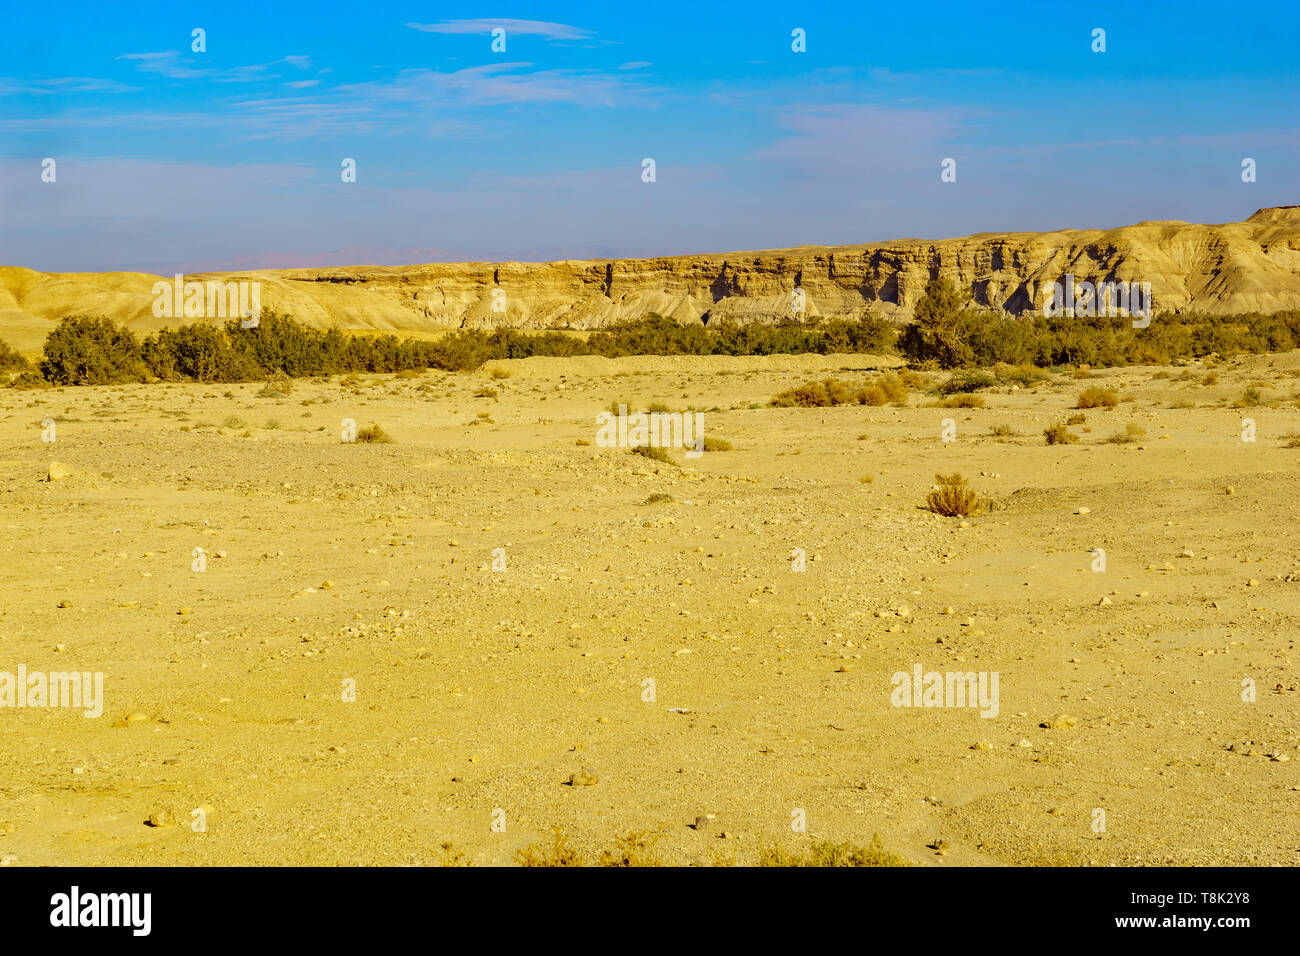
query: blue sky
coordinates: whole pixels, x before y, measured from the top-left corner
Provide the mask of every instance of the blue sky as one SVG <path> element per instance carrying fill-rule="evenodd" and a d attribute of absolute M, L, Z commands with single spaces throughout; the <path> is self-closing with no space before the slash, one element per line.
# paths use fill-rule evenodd
<path fill-rule="evenodd" d="M 1100 3 L 650 3 L 399 4 L 377 3 L 186 4 L 10 4 L 0 36 L 0 263 L 54 271 L 186 271 L 439 261 L 624 257 L 957 236 L 987 231 L 1117 226 L 1144 220 L 1237 221 L 1262 206 L 1300 203 L 1300 3 L 1284 0 L 1229 6 L 1197 0 Z M 1257 182 L 1241 182 L 1242 158 L 1256 159 Z M 957 182 L 939 181 L 946 156 L 957 160 Z M 340 181 L 343 158 L 356 160 L 357 182 Z M 1093 29 L 1106 30 L 1106 53 L 1092 53 Z M 56 161 L 56 182 L 41 182 L 41 161 Z M 793 29 L 806 31 L 806 53 L 791 51 Z M 206 30 L 206 52 L 191 51 L 194 28 Z M 505 28 L 505 52 L 493 52 L 491 30 Z M 645 157 L 656 162 L 656 182 L 641 181 Z"/>

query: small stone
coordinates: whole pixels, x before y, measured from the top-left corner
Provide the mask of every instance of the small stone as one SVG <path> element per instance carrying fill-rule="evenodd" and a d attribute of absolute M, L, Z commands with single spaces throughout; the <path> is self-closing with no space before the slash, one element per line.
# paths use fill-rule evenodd
<path fill-rule="evenodd" d="M 64 599 L 58 603 L 57 607 L 64 609 L 69 608 L 73 605 L 68 600 Z"/>
<path fill-rule="evenodd" d="M 73 473 L 72 469 L 68 466 L 58 462 L 52 461 L 48 464 L 47 481 L 51 482 L 65 479 L 71 477 Z"/>
<path fill-rule="evenodd" d="M 1080 515 L 1085 515 L 1090 514 L 1090 509 L 1086 507 L 1079 507 L 1075 512 L 1075 514 Z"/>
<path fill-rule="evenodd" d="M 1048 729 L 1068 729 L 1073 727 L 1078 723 L 1078 718 L 1072 715 L 1062 714 L 1040 724 L 1041 727 Z"/>
<path fill-rule="evenodd" d="M 566 783 L 571 787 L 579 787 L 594 786 L 599 782 L 599 778 L 595 772 L 584 768 L 572 774 Z"/>
<path fill-rule="evenodd" d="M 174 815 L 170 809 L 163 808 L 155 811 L 148 818 L 147 825 L 157 828 L 171 827 L 175 825 Z"/>
<path fill-rule="evenodd" d="M 1260 582 L 1256 579 L 1253 578 L 1248 580 L 1247 587 L 1258 587 Z"/>
<path fill-rule="evenodd" d="M 989 750 L 994 749 L 994 745 L 990 742 L 986 740 L 982 740 L 972 745 L 971 749 L 978 750 Z"/>

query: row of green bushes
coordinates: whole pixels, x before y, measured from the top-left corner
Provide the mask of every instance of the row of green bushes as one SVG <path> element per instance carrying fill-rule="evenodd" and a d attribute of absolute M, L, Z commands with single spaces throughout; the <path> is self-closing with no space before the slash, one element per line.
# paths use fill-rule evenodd
<path fill-rule="evenodd" d="M 256 328 L 244 329 L 236 318 L 220 324 L 197 323 L 164 329 L 143 338 L 103 317 L 66 317 L 47 337 L 37 371 L 31 370 L 21 355 L 0 341 L 0 371 L 23 371 L 15 384 L 102 384 L 151 380 L 221 382 L 254 381 L 276 374 L 298 377 L 357 372 L 395 372 L 410 369 L 471 370 L 490 360 L 536 356 L 757 355 L 800 353 L 899 353 L 915 366 L 944 368 L 1164 364 L 1206 356 L 1283 351 L 1300 347 L 1300 311 L 1230 316 L 1161 313 L 1146 328 L 1134 329 L 1129 318 L 1012 316 L 978 309 L 946 279 L 932 281 L 916 309 L 916 320 L 900 330 L 880 317 L 810 323 L 684 325 L 659 314 L 617 324 L 582 338 L 557 332 L 530 334 L 510 329 L 457 331 L 432 343 L 389 335 L 348 335 L 336 329 L 317 330 L 279 313 L 264 314 Z"/>
<path fill-rule="evenodd" d="M 298 377 L 357 372 L 394 372 L 410 369 L 470 370 L 489 360 L 538 356 L 677 354 L 768 354 L 806 352 L 889 351 L 896 334 L 888 322 L 870 317 L 857 322 L 835 321 L 813 326 L 792 323 L 757 327 L 683 325 L 659 315 L 615 325 L 583 339 L 557 332 L 529 334 L 510 329 L 458 331 L 432 342 L 387 335 L 348 335 L 336 329 L 318 331 L 283 314 L 264 314 L 255 328 L 243 328 L 237 318 L 222 324 L 196 323 L 158 331 L 141 340 L 130 330 L 102 317 L 67 317 L 47 336 L 38 370 L 21 376 L 18 384 L 92 385 L 153 380 L 217 382 L 255 381 L 277 373 Z M 21 355 L 11 350 L 14 370 L 27 367 Z M 4 368 L 6 352 L 0 348 L 0 369 Z"/>
<path fill-rule="evenodd" d="M 1014 316 L 978 309 L 949 281 L 942 279 L 932 281 L 915 309 L 915 321 L 904 328 L 898 340 L 898 351 L 911 362 L 946 368 L 989 367 L 999 363 L 1043 367 L 1077 365 L 1108 367 L 1131 365 L 1164 365 L 1217 353 L 1222 358 L 1241 353 L 1277 352 L 1300 348 L 1300 310 L 1221 316 L 1187 313 L 1160 313 L 1144 328 L 1134 328 L 1129 317 Z"/>

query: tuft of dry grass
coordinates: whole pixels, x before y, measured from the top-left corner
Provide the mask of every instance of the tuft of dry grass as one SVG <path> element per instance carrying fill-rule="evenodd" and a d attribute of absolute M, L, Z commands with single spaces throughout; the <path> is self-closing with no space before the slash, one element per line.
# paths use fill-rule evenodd
<path fill-rule="evenodd" d="M 373 423 L 367 428 L 363 428 L 357 432 L 355 438 L 356 442 L 365 443 L 394 443 L 394 439 L 378 424 Z"/>
<path fill-rule="evenodd" d="M 1119 402 L 1117 394 L 1112 390 L 1094 386 L 1086 389 L 1078 396 L 1076 407 L 1080 409 L 1097 408 L 1115 408 Z"/>
<path fill-rule="evenodd" d="M 552 846 L 548 849 L 534 843 L 516 852 L 516 860 L 522 867 L 579 867 L 585 865 L 583 859 L 576 849 L 571 846 L 562 830 L 555 828 Z"/>
<path fill-rule="evenodd" d="M 255 396 L 259 398 L 280 398 L 289 396 L 292 390 L 293 382 L 292 378 L 283 372 L 278 372 L 267 380 L 263 388 Z"/>
<path fill-rule="evenodd" d="M 604 867 L 660 867 L 666 865 L 654 849 L 662 834 L 658 832 L 648 834 L 637 831 L 632 831 L 616 839 L 613 847 L 602 850 L 597 865 Z"/>
<path fill-rule="evenodd" d="M 1241 408 L 1256 407 L 1263 403 L 1263 399 L 1259 390 L 1253 386 L 1245 389 L 1240 397 L 1233 403 L 1233 407 Z"/>
<path fill-rule="evenodd" d="M 874 406 L 906 402 L 909 392 L 908 387 L 898 375 L 888 374 L 878 377 L 869 384 L 856 388 L 851 384 L 832 378 L 809 382 L 777 394 L 769 403 L 772 407 L 828 407 L 847 404 Z"/>
<path fill-rule="evenodd" d="M 725 439 L 710 437 L 705 437 L 703 441 L 703 451 L 729 451 L 733 450 L 733 446 L 731 442 Z"/>
<path fill-rule="evenodd" d="M 1051 445 L 1076 443 L 1079 440 L 1077 436 L 1070 432 L 1064 423 L 1054 423 L 1043 431 L 1046 440 L 1046 444 Z"/>
<path fill-rule="evenodd" d="M 981 395 L 967 393 L 959 393 L 947 397 L 941 400 L 940 406 L 947 408 L 961 408 L 968 409 L 985 407 L 985 400 Z"/>
<path fill-rule="evenodd" d="M 678 465 L 663 447 L 646 445 L 635 447 L 630 449 L 631 454 L 637 455 L 659 463 L 674 465 Z"/>
<path fill-rule="evenodd" d="M 1131 443 L 1140 439 L 1146 436 L 1146 430 L 1135 423 L 1130 422 L 1126 426 L 1125 431 L 1112 433 L 1105 441 L 1109 443 L 1122 444 Z"/>
<path fill-rule="evenodd" d="M 760 848 L 757 866 L 762 867 L 901 867 L 909 865 L 904 858 L 885 849 L 878 835 L 873 835 L 871 842 L 864 846 L 856 846 L 850 843 L 835 843 L 831 841 L 817 841 L 810 844 L 806 849 L 792 850 L 776 846 L 765 846 Z"/>
<path fill-rule="evenodd" d="M 967 517 L 980 512 L 983 506 L 976 492 L 970 488 L 965 478 L 959 472 L 949 475 L 935 474 L 937 487 L 928 494 L 925 501 L 925 508 L 934 513 L 949 517 Z"/>

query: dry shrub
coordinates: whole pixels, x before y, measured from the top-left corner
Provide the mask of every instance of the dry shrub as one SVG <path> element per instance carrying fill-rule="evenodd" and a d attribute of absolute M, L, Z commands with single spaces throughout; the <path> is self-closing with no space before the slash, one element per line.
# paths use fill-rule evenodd
<path fill-rule="evenodd" d="M 522 867 L 579 867 L 585 865 L 583 859 L 576 849 L 570 846 L 564 833 L 558 827 L 554 832 L 553 846 L 548 850 L 535 843 L 516 852 L 516 859 Z"/>
<path fill-rule="evenodd" d="M 982 510 L 982 504 L 974 490 L 969 487 L 965 478 L 959 472 L 949 475 L 935 474 L 937 488 L 930 492 L 926 499 L 925 506 L 930 512 L 949 517 L 967 517 Z"/>
<path fill-rule="evenodd" d="M 1079 396 L 1076 407 L 1081 409 L 1096 408 L 1115 408 L 1119 401 L 1117 394 L 1112 390 L 1095 387 L 1086 388 Z"/>
<path fill-rule="evenodd" d="M 963 408 L 967 409 L 976 408 L 985 408 L 985 403 L 984 398 L 978 395 L 962 393 L 949 396 L 940 402 L 941 406 L 947 408 Z"/>
<path fill-rule="evenodd" d="M 775 407 L 828 407 L 846 404 L 877 406 L 906 401 L 909 391 L 908 387 L 900 377 L 892 373 L 880 376 L 868 384 L 857 388 L 845 382 L 832 378 L 806 383 L 778 394 L 769 403 Z"/>
<path fill-rule="evenodd" d="M 710 437 L 705 437 L 703 441 L 703 446 L 702 450 L 707 452 L 712 451 L 729 451 L 733 450 L 733 446 L 731 442 L 725 439 Z"/>
<path fill-rule="evenodd" d="M 255 396 L 259 398 L 281 398 L 290 395 L 292 388 L 292 378 L 283 372 L 277 372 L 268 378 L 263 388 Z"/>
<path fill-rule="evenodd" d="M 1068 444 L 1078 442 L 1078 437 L 1069 431 L 1064 423 L 1054 423 L 1043 431 L 1047 445 Z"/>
<path fill-rule="evenodd" d="M 871 842 L 865 846 L 855 846 L 849 843 L 836 843 L 829 841 L 818 841 L 798 850 L 791 850 L 775 846 L 760 848 L 757 865 L 761 867 L 900 867 L 908 865 L 904 858 L 885 849 L 878 835 L 873 835 Z"/>
<path fill-rule="evenodd" d="M 630 453 L 636 455 L 643 457 L 656 462 L 671 465 L 677 464 L 663 447 L 646 445 L 635 447 L 630 449 Z"/>
<path fill-rule="evenodd" d="M 660 832 L 648 834 L 632 831 L 616 839 L 613 847 L 602 850 L 597 865 L 604 867 L 660 867 L 665 865 L 654 849 L 661 836 Z"/>
<path fill-rule="evenodd" d="M 1025 387 L 1035 384 L 1048 378 L 1048 374 L 1035 366 L 1024 364 L 1014 366 L 1007 363 L 997 363 L 993 368 L 993 374 L 1001 381 Z"/>
<path fill-rule="evenodd" d="M 1263 403 L 1263 399 L 1259 390 L 1252 386 L 1244 390 L 1241 396 L 1233 403 L 1233 407 L 1241 408 L 1250 407 L 1257 407 Z"/>
<path fill-rule="evenodd" d="M 380 425 L 372 423 L 368 428 L 363 428 L 357 432 L 355 438 L 356 442 L 365 443 L 393 443 L 394 440 Z"/>
<path fill-rule="evenodd" d="M 1126 426 L 1125 431 L 1112 433 L 1106 440 L 1108 443 L 1123 444 L 1130 443 L 1145 437 L 1146 433 L 1145 429 L 1135 423 L 1130 422 Z"/>
<path fill-rule="evenodd" d="M 1066 420 L 1066 425 L 1080 425 L 1086 423 L 1086 415 L 1081 413 L 1077 413 L 1069 416 Z"/>

